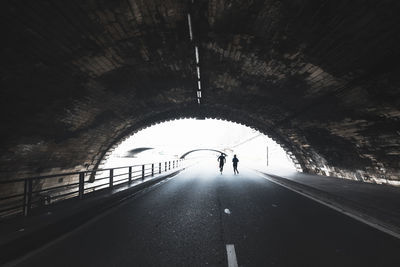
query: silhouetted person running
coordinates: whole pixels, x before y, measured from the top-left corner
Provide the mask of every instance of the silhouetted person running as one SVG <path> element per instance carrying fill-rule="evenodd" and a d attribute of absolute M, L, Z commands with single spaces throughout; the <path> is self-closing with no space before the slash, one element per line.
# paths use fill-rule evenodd
<path fill-rule="evenodd" d="M 233 164 L 234 174 L 239 174 L 239 171 L 237 169 L 238 163 L 239 161 L 237 157 L 236 156 L 235 154 L 232 160 Z"/>
<path fill-rule="evenodd" d="M 221 154 L 218 158 L 220 171 L 222 175 L 222 173 L 224 164 L 226 161 L 226 159 L 223 153 L 221 153 Z"/>

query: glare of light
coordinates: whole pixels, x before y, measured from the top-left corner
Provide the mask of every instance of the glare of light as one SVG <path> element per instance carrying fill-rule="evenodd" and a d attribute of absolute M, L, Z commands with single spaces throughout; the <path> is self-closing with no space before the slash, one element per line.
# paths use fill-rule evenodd
<path fill-rule="evenodd" d="M 166 122 L 145 129 L 128 138 L 117 147 L 110 156 L 107 167 L 125 166 L 126 165 L 155 162 L 179 157 L 186 152 L 195 149 L 201 149 L 208 148 L 227 151 L 229 161 L 233 154 L 237 154 L 241 164 L 245 164 L 249 166 L 258 168 L 262 167 L 266 167 L 266 154 L 268 145 L 269 159 L 269 168 L 296 170 L 288 155 L 277 143 L 267 136 L 255 130 L 245 126 L 231 122 L 211 119 L 200 120 L 192 119 L 185 119 Z M 138 158 L 124 158 L 125 152 L 140 147 L 150 147 L 154 149 L 138 154 Z M 214 156 L 212 153 L 208 155 Z"/>

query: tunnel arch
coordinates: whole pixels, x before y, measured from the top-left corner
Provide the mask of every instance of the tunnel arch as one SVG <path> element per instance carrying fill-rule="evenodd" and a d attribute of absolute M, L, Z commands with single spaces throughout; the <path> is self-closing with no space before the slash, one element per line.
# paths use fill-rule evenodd
<path fill-rule="evenodd" d="M 159 122 L 182 118 L 219 118 L 244 124 L 270 136 L 298 161 L 304 171 L 367 181 L 375 179 L 399 180 L 400 79 L 398 42 L 394 37 L 400 35 L 399 2 L 372 3 L 361 6 L 359 2 L 269 1 L 195 1 L 193 8 L 189 8 L 190 1 L 128 1 L 116 0 L 104 5 L 96 1 L 65 1 L 52 5 L 39 1 L 33 9 L 10 0 L 2 4 L 1 17 L 6 42 L 1 43 L 0 53 L 4 59 L 0 65 L 2 80 L 0 150 L 0 179 L 37 175 L 43 173 L 90 169 L 96 168 L 118 142 L 135 131 Z M 195 11 L 192 16 L 200 59 L 202 91 L 202 103 L 199 109 L 196 99 L 196 67 L 193 42 L 189 39 L 187 17 L 189 10 Z M 134 10 L 128 6 L 133 2 L 137 6 Z"/>
<path fill-rule="evenodd" d="M 304 155 L 300 154 L 296 148 L 288 139 L 283 137 L 280 133 L 276 131 L 264 122 L 261 122 L 254 118 L 253 118 L 244 112 L 227 107 L 204 106 L 194 108 L 190 107 L 187 107 L 160 112 L 154 115 L 148 116 L 142 120 L 122 131 L 118 137 L 111 141 L 106 150 L 104 150 L 101 156 L 95 156 L 90 166 L 93 166 L 93 169 L 99 169 L 107 161 L 108 157 L 114 150 L 119 145 L 128 138 L 140 131 L 155 125 L 162 123 L 179 119 L 202 119 L 207 118 L 226 121 L 236 123 L 256 130 L 268 136 L 269 137 L 282 147 L 299 171 L 308 172 L 314 172 L 314 169 L 308 169 L 304 159 Z"/>
<path fill-rule="evenodd" d="M 197 149 L 191 150 L 186 152 L 180 156 L 180 159 L 185 159 L 186 156 L 192 153 L 193 153 L 201 151 L 209 151 L 216 152 L 222 154 L 224 154 L 226 156 L 227 154 L 219 150 L 215 149 L 208 148 L 208 149 L 206 148 L 202 148 L 204 149 Z"/>

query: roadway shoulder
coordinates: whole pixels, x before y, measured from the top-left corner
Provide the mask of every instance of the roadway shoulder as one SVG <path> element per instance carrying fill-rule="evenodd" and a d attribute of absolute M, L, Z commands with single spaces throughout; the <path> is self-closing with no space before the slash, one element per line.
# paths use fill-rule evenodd
<path fill-rule="evenodd" d="M 347 198 L 307 185 L 286 178 L 271 174 L 262 172 L 257 170 L 259 174 L 271 181 L 286 188 L 302 195 L 320 203 L 357 220 L 373 227 L 381 231 L 400 239 L 400 227 L 396 224 L 393 223 L 390 214 L 386 214 L 377 210 L 373 210 L 367 207 L 362 205 L 362 203 L 347 199 Z"/>

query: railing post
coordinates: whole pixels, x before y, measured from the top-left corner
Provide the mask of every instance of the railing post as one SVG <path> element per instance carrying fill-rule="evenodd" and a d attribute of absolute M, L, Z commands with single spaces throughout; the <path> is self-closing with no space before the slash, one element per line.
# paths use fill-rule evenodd
<path fill-rule="evenodd" d="M 167 162 L 165 162 L 165 171 L 167 171 Z"/>
<path fill-rule="evenodd" d="M 132 180 L 132 167 L 129 167 L 128 176 L 128 180 L 130 184 Z"/>
<path fill-rule="evenodd" d="M 79 175 L 79 198 L 83 198 L 84 192 L 84 180 L 85 174 L 84 172 L 80 172 Z"/>
<path fill-rule="evenodd" d="M 110 169 L 109 182 L 109 187 L 113 187 L 113 180 L 114 174 L 113 176 L 114 172 L 113 174 L 114 169 Z"/>
<path fill-rule="evenodd" d="M 145 172 L 145 165 L 142 165 L 142 180 L 144 180 Z"/>
<path fill-rule="evenodd" d="M 162 171 L 161 166 L 161 161 L 159 164 L 159 173 L 160 175 Z"/>
<path fill-rule="evenodd" d="M 152 171 L 151 176 L 154 176 L 154 162 L 152 165 Z"/>
<path fill-rule="evenodd" d="M 23 212 L 24 216 L 28 216 L 30 213 L 32 201 L 32 179 L 26 179 L 24 182 L 24 195 L 23 202 L 24 200 L 23 207 Z"/>
<path fill-rule="evenodd" d="M 171 168 L 171 162 L 169 160 L 168 165 L 168 170 L 172 169 Z"/>

